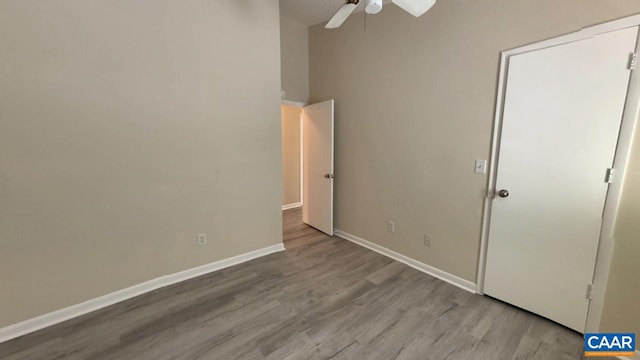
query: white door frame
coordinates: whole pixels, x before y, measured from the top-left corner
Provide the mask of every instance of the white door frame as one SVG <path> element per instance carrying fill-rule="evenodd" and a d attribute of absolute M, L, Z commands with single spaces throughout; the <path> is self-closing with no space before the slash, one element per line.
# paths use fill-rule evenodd
<path fill-rule="evenodd" d="M 589 305 L 585 332 L 595 332 L 599 331 L 614 243 L 614 229 L 622 193 L 624 180 L 633 140 L 633 136 L 640 110 L 640 73 L 635 69 L 631 74 L 614 163 L 615 175 L 607 194 L 593 281 L 593 297 Z M 506 84 L 509 61 L 510 56 L 586 39 L 600 34 L 640 25 L 640 14 L 585 28 L 579 31 L 551 39 L 501 52 L 499 75 L 489 170 L 489 178 L 484 205 L 482 221 L 481 243 L 477 274 L 477 294 L 483 294 L 487 250 L 492 202 L 495 197 L 495 189 L 504 103 L 506 92 Z M 639 51 L 640 35 L 636 47 L 636 52 Z"/>

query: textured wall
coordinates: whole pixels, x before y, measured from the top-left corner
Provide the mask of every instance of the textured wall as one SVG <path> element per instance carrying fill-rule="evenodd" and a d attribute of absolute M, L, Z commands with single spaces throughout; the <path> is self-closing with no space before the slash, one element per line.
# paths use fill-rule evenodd
<path fill-rule="evenodd" d="M 299 24 L 282 16 L 280 22 L 281 55 L 282 71 L 281 75 L 282 89 L 285 93 L 285 100 L 307 103 L 309 96 L 309 61 L 308 38 L 308 27 Z"/>
<path fill-rule="evenodd" d="M 0 0 L 0 207 L 0 327 L 100 296 L 147 280 L 281 242 L 281 188 L 279 8 L 277 0 L 161 1 Z M 207 233 L 209 244 L 200 248 L 196 244 L 196 233 Z"/>
<path fill-rule="evenodd" d="M 633 0 L 606 1 L 594 0 L 539 1 L 487 0 L 469 1 L 441 0 L 423 17 L 416 19 L 394 6 L 386 6 L 379 15 L 368 17 L 365 31 L 362 16 L 353 16 L 338 30 L 325 30 L 322 24 L 310 28 L 310 78 L 312 102 L 336 98 L 336 162 L 335 205 L 336 227 L 468 280 L 475 282 L 480 241 L 482 207 L 487 178 L 473 173 L 473 160 L 489 158 L 500 51 L 575 31 L 583 27 L 640 12 L 640 3 Z M 638 190 L 632 185 L 627 187 L 619 225 L 613 277 L 622 276 L 619 281 L 613 280 L 610 288 L 632 286 L 637 290 L 640 285 L 627 281 L 631 273 L 637 281 L 640 261 L 630 261 L 638 252 Z M 615 327 L 621 330 L 632 324 L 640 324 L 636 307 L 626 303 L 637 300 L 638 295 L 625 299 L 627 308 L 617 308 L 619 321 Z M 634 169 L 626 184 L 640 184 L 640 174 Z M 385 231 L 388 218 L 396 221 L 395 235 Z M 422 246 L 425 233 L 433 235 L 433 247 Z M 606 316 L 614 316 L 615 306 L 610 304 Z M 635 318 L 622 320 L 627 312 L 635 314 Z"/>

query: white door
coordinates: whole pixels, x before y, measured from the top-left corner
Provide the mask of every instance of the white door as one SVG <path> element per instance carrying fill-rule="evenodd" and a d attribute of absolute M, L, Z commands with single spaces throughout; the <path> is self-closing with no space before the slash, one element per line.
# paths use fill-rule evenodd
<path fill-rule="evenodd" d="M 593 278 L 604 204 L 608 186 L 605 180 L 607 169 L 612 166 L 630 74 L 627 68 L 630 53 L 635 51 L 637 28 L 628 28 L 579 41 L 510 57 L 496 177 L 496 196 L 492 203 L 484 293 L 548 318 L 580 332 L 584 331 L 588 306 L 587 289 Z"/>
<path fill-rule="evenodd" d="M 333 193 L 334 171 L 334 99 L 325 102 L 304 106 L 303 112 L 303 222 L 329 235 L 333 235 Z"/>

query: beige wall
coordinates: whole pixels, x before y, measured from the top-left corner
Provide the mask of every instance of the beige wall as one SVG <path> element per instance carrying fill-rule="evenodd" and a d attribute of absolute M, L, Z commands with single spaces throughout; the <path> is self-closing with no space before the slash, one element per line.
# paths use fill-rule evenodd
<path fill-rule="evenodd" d="M 623 197 L 617 221 L 615 233 L 615 245 L 608 285 L 607 294 L 601 327 L 602 331 L 617 332 L 634 332 L 640 336 L 640 205 L 640 123 L 635 135 L 633 156 L 630 160 L 623 193 Z M 639 350 L 640 344 L 636 343 Z"/>
<path fill-rule="evenodd" d="M 281 56 L 282 71 L 281 76 L 282 90 L 285 91 L 285 99 L 305 103 L 308 101 L 309 93 L 309 69 L 308 28 L 285 17 L 281 17 L 280 22 Z"/>
<path fill-rule="evenodd" d="M 300 202 L 300 118 L 301 108 L 282 104 L 281 109 L 282 146 L 283 166 L 283 194 L 282 205 L 288 205 Z"/>
<path fill-rule="evenodd" d="M 585 26 L 640 12 L 640 3 L 634 0 L 605 1 L 595 0 L 540 1 L 482 0 L 472 1 L 449 0 L 438 2 L 424 17 L 414 19 L 395 6 L 388 6 L 378 15 L 368 17 L 365 32 L 361 16 L 352 17 L 338 30 L 325 30 L 322 24 L 310 28 L 310 78 L 312 102 L 336 98 L 336 156 L 335 215 L 336 227 L 471 281 L 475 283 L 479 247 L 483 198 L 485 194 L 487 177 L 473 173 L 474 160 L 489 157 L 500 51 L 574 31 Z M 618 230 L 628 249 L 638 246 L 638 232 L 621 220 L 621 226 L 630 230 Z M 638 198 L 627 188 L 623 213 L 638 219 Z M 637 278 L 639 261 L 629 262 L 627 255 L 620 255 L 620 244 L 615 256 Z M 396 234 L 385 232 L 388 218 L 396 221 Z M 423 247 L 424 233 L 433 235 L 433 247 Z M 627 183 L 640 183 L 640 175 L 637 171 L 629 176 Z M 625 323 L 640 323 L 638 317 Z"/>
<path fill-rule="evenodd" d="M 281 242 L 281 185 L 279 9 L 277 0 L 158 1 L 0 0 L 0 223 L 0 327 L 17 322 L 158 277 Z M 196 233 L 208 233 L 208 246 L 196 247 Z"/>

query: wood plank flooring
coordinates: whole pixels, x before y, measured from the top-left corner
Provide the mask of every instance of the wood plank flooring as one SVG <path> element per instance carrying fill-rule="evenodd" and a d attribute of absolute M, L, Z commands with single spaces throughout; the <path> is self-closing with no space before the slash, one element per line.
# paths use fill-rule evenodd
<path fill-rule="evenodd" d="M 348 241 L 329 237 L 303 224 L 299 209 L 284 211 L 284 237 L 287 250 L 152 292 L 40 331 L 0 344 L 0 359 L 223 359 L 333 359 L 510 360 L 514 359 L 565 360 L 582 358 L 582 336 L 547 320 L 490 298 L 471 294 Z"/>

